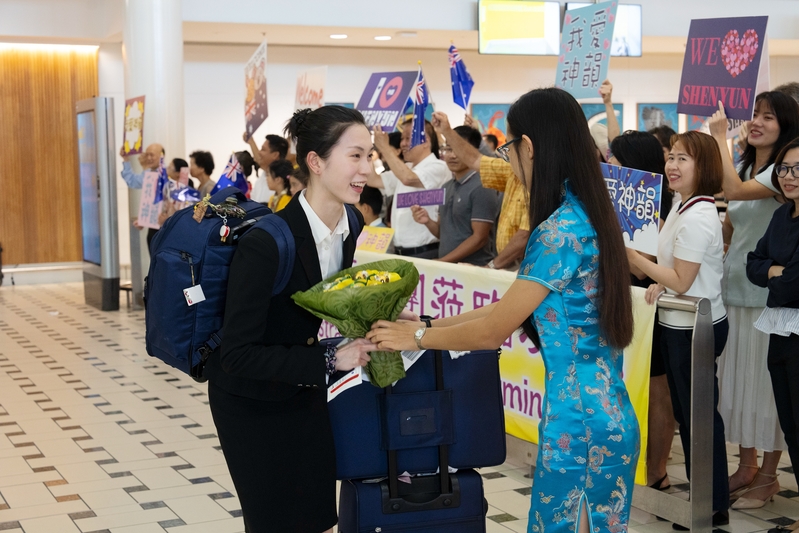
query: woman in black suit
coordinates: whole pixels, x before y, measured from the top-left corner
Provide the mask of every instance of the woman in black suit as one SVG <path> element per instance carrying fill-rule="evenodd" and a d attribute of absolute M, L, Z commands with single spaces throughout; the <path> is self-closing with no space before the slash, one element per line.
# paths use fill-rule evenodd
<path fill-rule="evenodd" d="M 231 265 L 221 348 L 211 356 L 208 365 L 210 406 L 219 438 L 241 504 L 246 529 L 249 533 L 282 532 L 320 533 L 331 530 L 337 521 L 335 505 L 335 451 L 327 409 L 326 378 L 335 371 L 366 365 L 374 345 L 361 338 L 337 350 L 320 347 L 316 336 L 322 321 L 295 304 L 291 296 L 352 265 L 357 236 L 349 233 L 348 211 L 343 204 L 356 204 L 372 168 L 369 156 L 373 144 L 361 113 L 335 105 L 313 110 L 296 111 L 285 130 L 296 142 L 299 167 L 310 179 L 307 190 L 295 196 L 277 216 L 287 221 L 296 242 L 296 256 L 290 280 L 283 293 L 271 296 L 279 259 L 276 242 L 269 233 L 256 228 L 241 239 Z M 365 224 L 355 209 L 358 226 Z"/>

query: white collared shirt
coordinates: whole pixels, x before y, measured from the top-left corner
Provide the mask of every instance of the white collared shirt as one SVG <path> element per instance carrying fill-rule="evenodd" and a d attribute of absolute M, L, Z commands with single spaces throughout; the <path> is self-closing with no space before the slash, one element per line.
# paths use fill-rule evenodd
<path fill-rule="evenodd" d="M 346 208 L 342 205 L 342 215 L 335 228 L 332 232 L 315 212 L 305 197 L 306 190 L 302 190 L 299 200 L 310 226 L 316 246 L 323 280 L 336 273 L 342 269 L 343 253 L 343 243 L 350 233 L 348 217 Z"/>
<path fill-rule="evenodd" d="M 415 166 L 410 163 L 405 163 L 417 176 L 423 186 L 418 188 L 404 185 L 391 170 L 380 175 L 383 181 L 384 187 L 382 191 L 385 196 L 394 195 L 391 218 L 391 226 L 395 230 L 394 243 L 397 247 L 408 248 L 418 247 L 438 242 L 437 238 L 429 231 L 425 225 L 415 222 L 410 208 L 397 208 L 397 195 L 409 192 L 440 188 L 452 178 L 452 174 L 444 161 L 439 160 L 434 154 L 430 154 Z M 438 221 L 438 206 L 427 206 L 427 210 L 431 220 Z"/>

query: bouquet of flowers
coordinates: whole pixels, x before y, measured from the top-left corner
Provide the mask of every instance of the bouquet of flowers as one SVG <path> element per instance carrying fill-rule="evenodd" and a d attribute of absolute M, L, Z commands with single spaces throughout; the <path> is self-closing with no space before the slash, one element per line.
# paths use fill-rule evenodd
<path fill-rule="evenodd" d="M 403 260 L 389 259 L 348 268 L 307 290 L 295 293 L 292 298 L 296 303 L 316 316 L 334 324 L 343 336 L 350 338 L 362 338 L 369 331 L 373 323 L 378 320 L 395 321 L 406 305 L 419 281 L 418 271 L 412 263 Z M 396 351 L 370 352 L 371 360 L 365 369 L 374 386 L 385 387 L 406 375 L 400 353 Z"/>

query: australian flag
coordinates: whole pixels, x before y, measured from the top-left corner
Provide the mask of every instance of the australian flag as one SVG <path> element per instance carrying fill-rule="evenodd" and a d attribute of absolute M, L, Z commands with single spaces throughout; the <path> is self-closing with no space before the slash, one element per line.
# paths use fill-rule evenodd
<path fill-rule="evenodd" d="M 474 82 L 467 70 L 465 65 L 457 49 L 454 44 L 449 47 L 449 60 L 452 89 L 454 103 L 466 110 L 470 97 Z"/>
<path fill-rule="evenodd" d="M 200 194 L 197 190 L 190 187 L 179 184 L 177 188 L 169 194 L 174 201 L 184 203 L 189 203 L 193 204 L 201 201 Z"/>
<path fill-rule="evenodd" d="M 162 155 L 160 159 L 160 164 L 158 170 L 158 177 L 157 186 L 153 203 L 156 204 L 164 200 L 163 191 L 168 181 L 168 177 L 166 169 L 164 163 L 164 159 Z"/>
<path fill-rule="evenodd" d="M 245 194 L 249 191 L 249 187 L 241 166 L 236 157 L 235 154 L 232 154 L 224 170 L 222 175 L 217 182 L 211 193 L 212 195 L 219 190 L 223 189 L 230 186 L 234 186 L 238 188 Z"/>
<path fill-rule="evenodd" d="M 425 121 L 425 115 L 426 109 L 429 103 L 429 94 L 427 90 L 426 84 L 420 63 L 417 77 L 412 94 L 413 102 L 414 103 L 412 125 L 411 144 L 411 148 L 426 142 Z"/>

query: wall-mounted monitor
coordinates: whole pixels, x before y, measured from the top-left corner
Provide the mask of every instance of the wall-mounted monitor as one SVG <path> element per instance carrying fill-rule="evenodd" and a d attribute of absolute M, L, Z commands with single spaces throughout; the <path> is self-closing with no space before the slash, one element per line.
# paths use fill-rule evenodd
<path fill-rule="evenodd" d="M 629 56 L 640 57 L 642 54 L 642 6 L 637 4 L 619 4 L 617 10 L 613 39 L 611 47 L 611 56 Z M 566 7 L 567 10 L 575 9 L 592 5 L 591 3 L 581 2 L 567 2 Z"/>
<path fill-rule="evenodd" d="M 560 40 L 560 6 L 558 2 L 552 2 L 521 0 L 478 0 L 479 54 L 542 55 L 558 55 Z"/>

